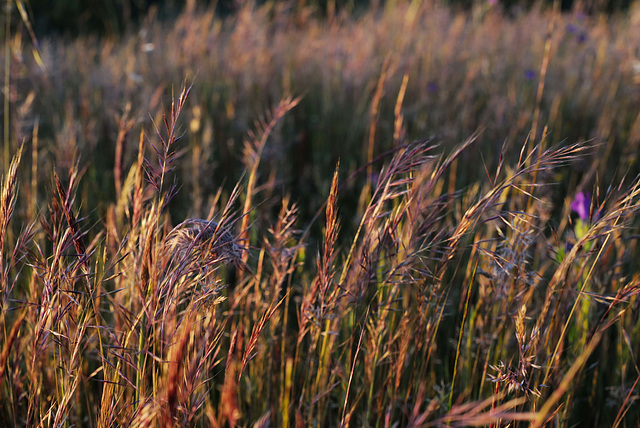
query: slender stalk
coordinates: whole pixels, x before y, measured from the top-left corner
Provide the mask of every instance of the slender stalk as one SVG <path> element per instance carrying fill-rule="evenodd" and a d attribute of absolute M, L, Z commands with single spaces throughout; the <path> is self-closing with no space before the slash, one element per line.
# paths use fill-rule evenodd
<path fill-rule="evenodd" d="M 452 408 L 455 383 L 456 376 L 457 374 L 458 362 L 461 351 L 462 340 L 464 335 L 464 328 L 466 321 L 468 313 L 469 304 L 473 283 L 475 282 L 475 278 L 479 262 L 477 259 L 469 282 L 467 290 L 464 309 L 463 314 L 456 351 L 452 380 L 451 381 L 451 387 L 449 396 L 448 407 L 450 409 Z"/>
<path fill-rule="evenodd" d="M 12 0 L 6 0 L 5 29 L 5 42 L 4 51 L 5 55 L 4 62 L 4 91 L 3 95 L 4 103 L 4 113 L 3 117 L 4 121 L 3 141 L 4 151 L 4 164 L 7 169 L 10 161 L 10 119 L 10 99 L 11 63 L 11 30 Z"/>

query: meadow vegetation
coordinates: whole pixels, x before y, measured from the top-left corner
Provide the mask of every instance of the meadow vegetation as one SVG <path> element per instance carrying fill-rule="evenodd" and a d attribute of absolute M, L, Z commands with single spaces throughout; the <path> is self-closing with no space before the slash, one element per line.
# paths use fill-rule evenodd
<path fill-rule="evenodd" d="M 158 22 L 153 10 L 139 27 L 120 36 L 46 37 L 32 32 L 27 8 L 14 10 L 3 38 L 3 138 L 0 207 L 0 426 L 377 426 L 638 426 L 640 238 L 640 3 L 613 17 L 560 12 L 554 7 L 505 12 L 491 1 L 461 12 L 433 1 L 384 2 L 365 10 L 323 14 L 299 1 L 246 5 L 224 19 L 192 2 L 171 22 Z"/>

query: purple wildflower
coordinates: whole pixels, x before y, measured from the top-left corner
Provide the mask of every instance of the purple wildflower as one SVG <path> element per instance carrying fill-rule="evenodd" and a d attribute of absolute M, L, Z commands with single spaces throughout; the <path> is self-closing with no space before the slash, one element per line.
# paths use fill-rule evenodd
<path fill-rule="evenodd" d="M 587 32 L 580 27 L 580 26 L 573 24 L 568 24 L 565 28 L 567 33 L 573 35 L 576 39 L 578 43 L 583 43 L 587 40 L 588 36 Z"/>
<path fill-rule="evenodd" d="M 579 192 L 575 197 L 571 204 L 571 209 L 578 214 L 579 218 L 583 220 L 588 220 L 589 218 L 591 203 L 591 194 L 588 192 Z"/>
<path fill-rule="evenodd" d="M 570 242 L 566 242 L 565 245 L 565 254 L 569 253 L 571 251 L 574 246 L 574 244 Z"/>
<path fill-rule="evenodd" d="M 526 69 L 524 73 L 526 79 L 530 81 L 534 80 L 535 79 L 537 75 L 535 71 L 530 69 Z"/>
<path fill-rule="evenodd" d="M 377 187 L 379 179 L 380 179 L 380 174 L 378 173 L 372 172 L 371 177 L 370 175 L 370 180 L 373 188 Z"/>
<path fill-rule="evenodd" d="M 427 83 L 427 91 L 431 93 L 433 93 L 437 91 L 438 90 L 438 86 L 436 82 L 435 81 L 431 81 Z"/>

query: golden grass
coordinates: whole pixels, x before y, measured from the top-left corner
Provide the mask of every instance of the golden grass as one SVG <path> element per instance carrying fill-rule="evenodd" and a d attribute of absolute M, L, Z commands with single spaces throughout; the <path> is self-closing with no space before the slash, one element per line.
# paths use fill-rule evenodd
<path fill-rule="evenodd" d="M 25 73 L 11 81 L 12 162 L 3 168 L 0 205 L 0 419 L 6 426 L 506 426 L 637 425 L 638 332 L 640 178 L 633 155 L 640 141 L 630 49 L 640 43 L 632 27 L 639 10 L 608 20 L 534 10 L 511 19 L 481 5 L 465 15 L 436 4 L 400 4 L 327 20 L 277 4 L 243 8 L 225 21 L 210 12 L 188 9 L 169 27 L 149 21 L 140 32 L 115 40 L 42 41 L 39 49 L 49 72 L 42 75 L 26 56 L 14 59 Z M 571 202 L 579 191 L 593 193 L 584 219 L 571 212 Z M 186 77 L 189 83 L 165 100 L 166 90 Z M 524 72 L 537 69 L 535 84 Z M 33 90 L 20 83 L 29 76 Z M 59 91 L 65 108 L 52 95 Z"/>

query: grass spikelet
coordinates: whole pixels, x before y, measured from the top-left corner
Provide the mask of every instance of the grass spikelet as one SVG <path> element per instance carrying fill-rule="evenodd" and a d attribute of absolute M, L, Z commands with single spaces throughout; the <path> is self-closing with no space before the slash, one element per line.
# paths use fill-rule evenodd
<path fill-rule="evenodd" d="M 2 180 L 0 198 L 0 271 L 0 291 L 4 292 L 7 286 L 7 273 L 4 263 L 4 252 L 5 242 L 8 230 L 8 226 L 14 209 L 16 198 L 16 185 L 18 168 L 22 155 L 23 146 L 20 147 L 14 156 L 8 169 L 6 175 Z"/>
<path fill-rule="evenodd" d="M 54 172 L 54 178 L 58 194 L 69 229 L 73 237 L 73 244 L 77 252 L 77 256 L 81 258 L 83 264 L 86 270 L 88 267 L 88 261 L 86 258 L 86 248 L 82 240 L 79 228 L 78 223 L 72 210 L 73 200 L 71 199 L 61 183 L 57 175 Z M 74 167 L 69 174 L 69 187 L 73 189 L 76 178 L 76 170 Z"/>

